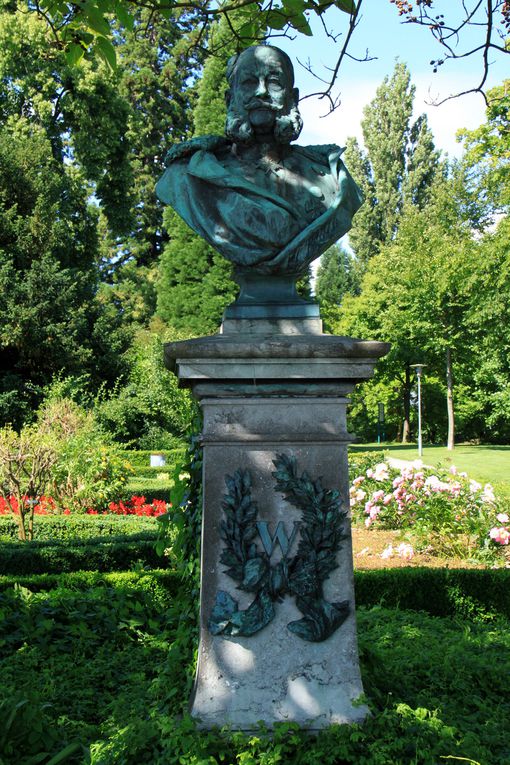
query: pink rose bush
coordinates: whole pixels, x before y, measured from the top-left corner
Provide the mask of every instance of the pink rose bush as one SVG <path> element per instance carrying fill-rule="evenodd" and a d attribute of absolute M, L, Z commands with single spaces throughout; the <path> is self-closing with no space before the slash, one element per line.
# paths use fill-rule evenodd
<path fill-rule="evenodd" d="M 437 553 L 479 558 L 483 551 L 489 555 L 505 545 L 510 545 L 510 523 L 508 514 L 500 511 L 498 501 L 490 484 L 481 485 L 453 467 L 448 471 L 427 467 L 419 460 L 398 469 L 385 462 L 380 462 L 354 478 L 350 488 L 350 503 L 354 521 L 368 528 L 395 529 L 411 531 L 419 549 Z M 399 551 L 402 557 L 413 557 L 411 553 Z M 395 553 L 391 550 L 388 557 Z"/>

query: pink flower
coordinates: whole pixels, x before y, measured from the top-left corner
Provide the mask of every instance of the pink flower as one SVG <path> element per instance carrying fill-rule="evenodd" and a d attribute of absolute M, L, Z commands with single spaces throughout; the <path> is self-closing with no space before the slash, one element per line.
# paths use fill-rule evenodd
<path fill-rule="evenodd" d="M 510 532 L 504 527 L 499 528 L 495 527 L 490 530 L 489 535 L 492 540 L 500 544 L 504 545 L 508 545 L 510 540 Z"/>
<path fill-rule="evenodd" d="M 393 547 L 390 543 L 379 556 L 383 559 L 388 559 L 392 557 L 393 553 Z"/>
<path fill-rule="evenodd" d="M 379 490 L 375 492 L 374 492 L 372 496 L 372 501 L 378 501 L 383 498 L 385 494 L 384 490 Z"/>
<path fill-rule="evenodd" d="M 383 500 L 383 504 L 386 506 L 391 502 L 393 498 L 393 494 L 390 493 L 390 494 L 385 495 Z"/>
<path fill-rule="evenodd" d="M 353 481 L 354 486 L 357 486 L 364 481 L 364 476 L 357 476 Z"/>
<path fill-rule="evenodd" d="M 499 522 L 502 523 L 508 523 L 510 520 L 510 519 L 507 513 L 499 513 L 496 517 Z"/>

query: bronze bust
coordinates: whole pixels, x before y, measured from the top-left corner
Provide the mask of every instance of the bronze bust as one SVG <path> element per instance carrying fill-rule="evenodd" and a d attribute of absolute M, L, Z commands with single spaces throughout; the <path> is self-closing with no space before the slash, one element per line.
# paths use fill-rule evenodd
<path fill-rule="evenodd" d="M 192 229 L 235 265 L 236 274 L 248 273 L 296 276 L 304 272 L 309 264 L 350 229 L 352 217 L 361 204 L 361 194 L 340 158 L 343 150 L 336 145 L 300 146 L 291 143 L 298 138 L 302 125 L 292 64 L 287 54 L 276 47 L 261 45 L 248 48 L 228 61 L 227 76 L 230 88 L 227 93 L 228 112 L 224 137 L 208 135 L 177 145 L 170 150 L 166 161 L 167 169 L 157 185 L 157 197 L 174 208 Z"/>

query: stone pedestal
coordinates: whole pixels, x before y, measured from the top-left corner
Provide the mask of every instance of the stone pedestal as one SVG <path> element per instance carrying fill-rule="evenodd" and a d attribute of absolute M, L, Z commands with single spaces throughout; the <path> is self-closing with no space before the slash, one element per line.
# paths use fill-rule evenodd
<path fill-rule="evenodd" d="M 199 659 L 191 712 L 203 728 L 228 725 L 236 729 L 253 730 L 261 720 L 269 726 L 277 722 L 294 721 L 315 730 L 332 724 L 363 721 L 368 709 L 358 702 L 362 689 L 357 652 L 351 542 L 349 520 L 346 412 L 347 398 L 356 383 L 371 377 L 377 359 L 390 349 L 386 344 L 322 335 L 320 324 L 311 319 L 238 320 L 226 321 L 221 335 L 166 345 L 166 365 L 177 370 L 181 385 L 189 386 L 202 405 L 204 420 L 204 509 L 201 576 L 201 612 Z M 310 602 L 302 603 L 277 576 L 284 569 L 289 582 L 297 573 L 302 539 L 310 529 L 302 510 L 286 497 L 275 475 L 275 461 L 294 458 L 297 477 L 306 472 L 313 483 L 321 476 L 324 490 L 337 489 L 340 497 L 334 502 L 342 527 L 335 550 L 336 566 L 321 583 L 323 612 L 336 614 L 338 627 L 303 637 L 301 626 Z M 244 567 L 244 590 L 230 563 L 225 563 L 228 545 L 242 547 L 242 513 L 251 507 L 251 549 L 245 539 L 244 549 L 272 568 L 271 602 L 257 591 L 257 580 L 263 576 L 254 563 Z M 259 609 L 269 623 L 250 635 L 236 634 L 236 618 L 258 598 L 265 606 Z M 225 478 L 237 476 L 237 482 L 244 479 L 244 509 L 233 509 L 234 519 L 229 526 L 223 498 L 229 493 Z M 225 611 L 234 613 L 224 633 L 221 615 Z"/>

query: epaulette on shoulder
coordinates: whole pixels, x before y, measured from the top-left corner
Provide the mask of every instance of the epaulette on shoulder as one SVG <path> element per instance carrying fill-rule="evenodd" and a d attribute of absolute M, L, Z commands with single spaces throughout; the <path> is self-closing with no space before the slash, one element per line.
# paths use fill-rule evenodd
<path fill-rule="evenodd" d="M 335 144 L 323 144 L 319 145 L 296 146 L 295 148 L 299 150 L 308 157 L 317 161 L 321 161 L 326 164 L 329 162 L 329 158 L 333 154 L 341 155 L 345 149 Z"/>
<path fill-rule="evenodd" d="M 214 151 L 224 147 L 229 142 L 224 137 L 211 134 L 209 135 L 199 136 L 183 142 L 173 145 L 168 152 L 165 159 L 165 165 L 168 166 L 175 161 L 190 156 L 200 150 L 209 151 Z"/>

